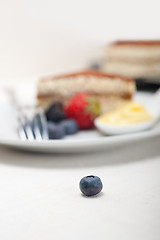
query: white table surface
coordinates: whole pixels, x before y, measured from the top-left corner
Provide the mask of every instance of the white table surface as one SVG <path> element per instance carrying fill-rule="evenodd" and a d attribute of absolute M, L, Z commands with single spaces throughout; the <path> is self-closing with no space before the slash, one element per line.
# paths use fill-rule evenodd
<path fill-rule="evenodd" d="M 0 147 L 0 240 L 69 240 L 89 240 L 87 239 L 98 240 L 160 240 L 160 234 L 160 137 L 153 137 L 153 138 L 114 148 L 102 152 L 82 154 L 65 154 L 61 155 L 28 153 L 22 152 Z M 91 174 L 99 176 L 102 180 L 104 187 L 102 193 L 95 197 L 89 198 L 85 197 L 80 193 L 79 186 L 79 182 L 82 177 Z"/>
<path fill-rule="evenodd" d="M 64 155 L 53 155 L 37 154 L 20 152 L 0 147 L 0 240 L 36 240 L 71 239 L 114 240 L 160 240 L 160 234 L 160 137 L 156 137 L 151 139 L 107 151 L 96 153 Z M 99 196 L 90 198 L 82 196 L 79 189 L 79 182 L 82 177 L 91 174 L 98 175 L 102 180 L 104 187 L 102 192 Z"/>

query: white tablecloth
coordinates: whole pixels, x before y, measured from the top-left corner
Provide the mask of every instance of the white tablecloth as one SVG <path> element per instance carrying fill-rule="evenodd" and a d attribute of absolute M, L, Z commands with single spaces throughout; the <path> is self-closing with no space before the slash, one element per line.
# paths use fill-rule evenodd
<path fill-rule="evenodd" d="M 156 137 L 151 139 L 129 145 L 122 146 L 105 152 L 83 154 L 61 155 L 50 155 L 19 152 L 5 148 L 0 147 L 0 240 L 57 240 L 61 239 L 86 240 L 90 239 L 113 240 L 160 240 L 160 137 Z M 79 182 L 82 177 L 91 174 L 99 176 L 102 180 L 104 187 L 102 193 L 96 197 L 88 198 L 81 195 L 79 188 Z"/>

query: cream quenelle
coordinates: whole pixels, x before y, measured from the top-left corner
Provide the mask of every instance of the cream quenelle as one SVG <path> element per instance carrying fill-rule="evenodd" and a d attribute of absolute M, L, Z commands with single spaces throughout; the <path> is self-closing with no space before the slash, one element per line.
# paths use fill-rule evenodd
<path fill-rule="evenodd" d="M 120 107 L 115 110 L 105 114 L 99 117 L 99 122 L 100 120 L 103 124 L 104 123 L 112 125 L 125 125 L 134 124 L 151 120 L 154 118 L 150 115 L 142 104 L 132 101 L 128 102 L 130 103 L 124 105 Z"/>

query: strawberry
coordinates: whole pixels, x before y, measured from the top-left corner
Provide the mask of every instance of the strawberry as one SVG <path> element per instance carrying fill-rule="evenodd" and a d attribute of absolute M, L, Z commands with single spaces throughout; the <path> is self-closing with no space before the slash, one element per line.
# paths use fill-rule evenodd
<path fill-rule="evenodd" d="M 93 122 L 96 117 L 100 115 L 100 107 L 98 102 L 95 98 L 91 96 L 86 93 L 81 93 L 76 95 L 72 98 L 71 98 L 69 102 L 66 106 L 64 110 L 67 117 L 68 118 L 70 118 L 75 119 L 80 129 L 90 129 L 94 127 L 94 122 Z"/>

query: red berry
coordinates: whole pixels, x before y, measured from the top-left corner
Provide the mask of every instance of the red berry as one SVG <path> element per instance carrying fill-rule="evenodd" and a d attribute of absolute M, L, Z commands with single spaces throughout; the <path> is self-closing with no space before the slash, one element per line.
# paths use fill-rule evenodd
<path fill-rule="evenodd" d="M 94 122 L 93 122 L 96 116 L 97 117 L 100 113 L 100 109 L 99 104 L 95 98 L 91 96 L 90 96 L 86 93 L 82 93 L 75 95 L 69 102 L 65 108 L 65 113 L 68 118 L 72 118 L 76 120 L 80 129 L 89 129 L 94 127 Z"/>

